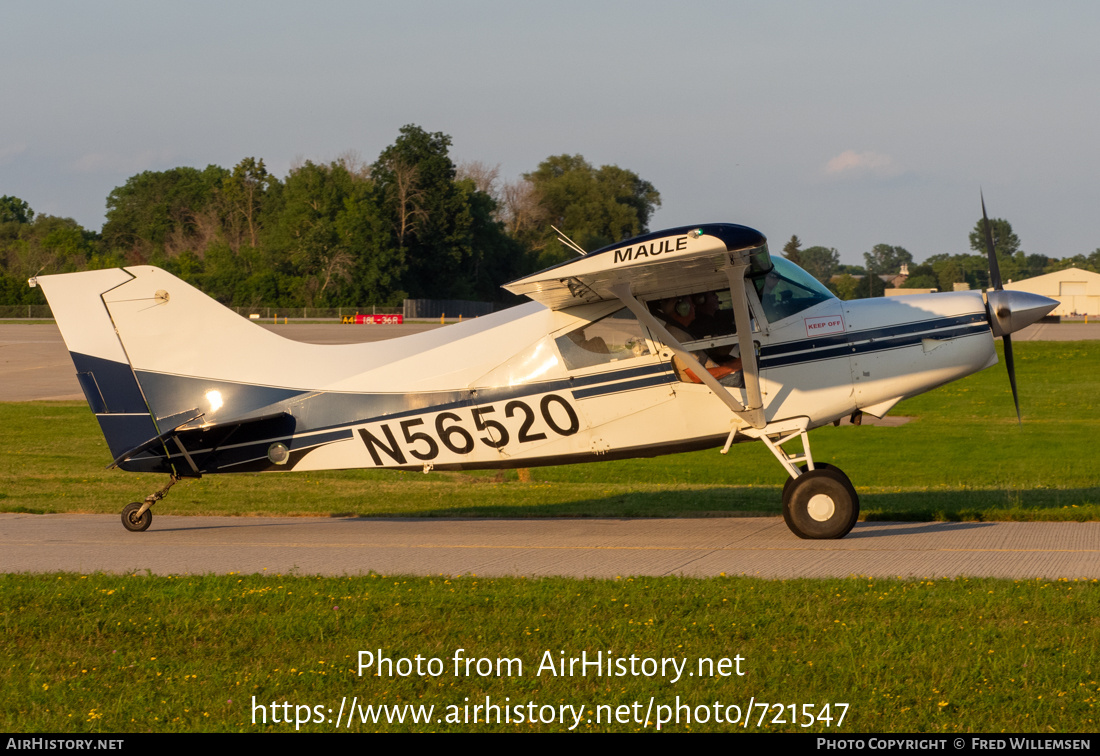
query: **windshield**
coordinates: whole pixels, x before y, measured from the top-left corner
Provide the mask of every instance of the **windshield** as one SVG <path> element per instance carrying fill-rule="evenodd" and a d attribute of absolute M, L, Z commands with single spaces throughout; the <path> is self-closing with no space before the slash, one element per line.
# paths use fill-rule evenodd
<path fill-rule="evenodd" d="M 768 321 L 774 323 L 815 305 L 835 297 L 822 283 L 790 261 L 780 257 L 772 257 L 773 269 L 765 275 L 753 277 L 753 281 Z"/>

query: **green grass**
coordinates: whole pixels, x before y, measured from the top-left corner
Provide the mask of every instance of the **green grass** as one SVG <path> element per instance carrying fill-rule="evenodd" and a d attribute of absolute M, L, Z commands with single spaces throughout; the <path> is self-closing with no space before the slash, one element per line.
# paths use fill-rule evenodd
<path fill-rule="evenodd" d="M 810 434 L 815 460 L 842 466 L 859 490 L 864 520 L 1100 520 L 1100 468 L 1095 458 L 1100 412 L 1100 342 L 1028 342 L 1017 345 L 1016 360 L 1025 423 L 1018 427 L 1003 365 L 899 404 L 892 414 L 914 418 L 901 427 L 825 427 Z M 715 450 L 663 457 L 533 469 L 531 482 L 520 482 L 515 472 L 421 473 L 371 471 L 215 476 L 179 484 L 157 510 L 164 514 L 352 514 L 364 516 L 694 516 L 780 513 L 779 494 L 783 478 L 778 464 L 761 444 L 740 444 L 725 457 Z M 0 403 L 0 511 L 114 513 L 163 485 L 163 477 L 103 470 L 111 457 L 92 414 L 83 403 Z"/>
<path fill-rule="evenodd" d="M 835 732 L 836 703 L 850 704 L 841 732 L 1095 732 L 1100 722 L 1100 622 L 1094 610 L 1100 601 L 1097 581 L 894 580 L 791 580 L 652 578 L 606 580 L 442 578 L 245 576 L 151 577 L 64 574 L 39 576 L 0 576 L 0 729 L 11 731 L 96 732 L 293 730 L 295 725 L 253 725 L 251 702 L 332 707 L 334 719 L 343 696 L 367 704 L 465 705 L 465 699 L 585 705 L 660 704 L 747 705 L 750 700 L 791 705 L 832 703 Z M 602 651 L 618 657 L 688 658 L 688 670 L 698 670 L 698 658 L 742 658 L 743 676 L 662 678 L 536 675 L 545 651 L 555 658 Z M 358 651 L 379 651 L 386 656 L 440 658 L 442 675 L 358 676 Z M 523 676 L 454 676 L 452 657 L 460 647 L 469 658 L 520 658 Z M 422 730 L 563 731 L 563 725 L 366 725 L 357 722 L 350 730 Z M 760 730 L 829 731 L 823 722 L 807 729 L 772 723 L 773 710 Z M 637 731 L 638 723 L 598 725 L 594 721 L 580 730 Z M 675 731 L 732 729 L 716 723 L 681 725 Z M 307 724 L 303 730 L 332 731 L 333 724 Z"/>

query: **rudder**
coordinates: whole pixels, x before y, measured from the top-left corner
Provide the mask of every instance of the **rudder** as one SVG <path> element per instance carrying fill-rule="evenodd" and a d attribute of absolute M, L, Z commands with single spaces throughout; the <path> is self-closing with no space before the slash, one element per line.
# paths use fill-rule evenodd
<path fill-rule="evenodd" d="M 31 282 L 42 287 L 74 364 L 79 382 L 89 405 L 96 417 L 113 456 L 117 457 L 158 434 L 155 424 L 103 299 L 104 294 L 132 280 L 134 276 L 122 269 L 99 270 L 37 277 Z"/>

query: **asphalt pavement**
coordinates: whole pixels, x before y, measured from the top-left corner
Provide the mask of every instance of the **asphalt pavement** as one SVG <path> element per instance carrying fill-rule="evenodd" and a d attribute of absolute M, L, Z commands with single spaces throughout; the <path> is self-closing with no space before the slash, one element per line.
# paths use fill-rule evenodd
<path fill-rule="evenodd" d="M 860 522 L 844 540 L 806 541 L 796 538 L 778 517 L 673 519 L 408 519 L 155 516 L 150 529 L 140 534 L 125 531 L 118 515 L 54 515 L 0 514 L 0 572 L 41 572 L 54 571 L 169 574 L 248 573 L 319 575 L 378 574 L 590 577 L 690 575 L 695 576 L 744 575 L 771 578 L 865 576 L 879 578 L 952 578 L 960 576 L 1023 579 L 1100 579 L 1100 523 L 918 523 Z"/>

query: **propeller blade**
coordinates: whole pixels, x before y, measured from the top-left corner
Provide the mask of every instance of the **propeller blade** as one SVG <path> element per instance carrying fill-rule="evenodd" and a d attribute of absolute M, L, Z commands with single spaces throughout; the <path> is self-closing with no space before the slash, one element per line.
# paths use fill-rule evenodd
<path fill-rule="evenodd" d="M 990 278 L 990 286 L 997 291 L 1003 291 L 1003 287 L 994 245 L 991 226 L 988 219 L 984 202 L 984 195 L 980 191 L 982 210 L 983 227 L 989 264 Z M 1004 348 L 1005 361 L 1011 387 L 1019 425 L 1023 425 L 1021 415 L 1015 374 L 1013 353 L 1010 336 L 1005 332 L 1002 337 Z M 992 309 L 990 309 L 992 322 Z"/>
<path fill-rule="evenodd" d="M 1022 421 L 1015 374 L 1013 354 L 1011 340 L 1009 335 L 1005 334 L 1002 338 L 1004 347 L 1005 362 L 1009 377 L 1019 424 L 1022 425 Z"/>
<path fill-rule="evenodd" d="M 986 245 L 989 264 L 990 278 L 990 286 L 998 291 L 1003 289 L 999 266 L 995 251 L 991 227 L 986 213 L 986 209 L 984 203 L 984 196 L 980 191 L 983 219 L 983 227 Z"/>

